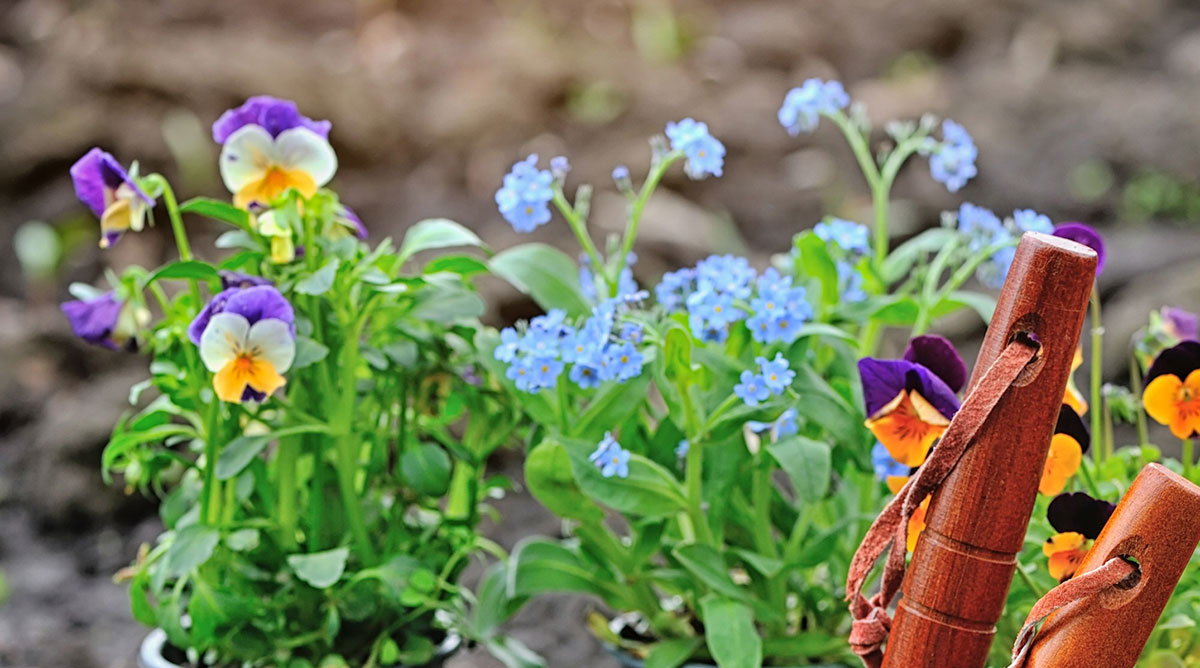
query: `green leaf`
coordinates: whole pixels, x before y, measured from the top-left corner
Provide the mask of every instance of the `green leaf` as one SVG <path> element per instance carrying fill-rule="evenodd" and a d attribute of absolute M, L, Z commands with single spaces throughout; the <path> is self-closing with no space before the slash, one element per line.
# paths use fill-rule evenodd
<path fill-rule="evenodd" d="M 410 487 L 419 494 L 436 497 L 444 494 L 449 486 L 451 467 L 451 459 L 444 449 L 437 445 L 426 443 L 420 443 L 405 448 L 400 458 L 401 474 Z"/>
<path fill-rule="evenodd" d="M 259 434 L 257 435 L 242 435 L 229 442 L 220 453 L 217 459 L 215 473 L 217 478 L 221 480 L 228 480 L 238 475 L 266 446 L 272 437 L 268 434 Z"/>
<path fill-rule="evenodd" d="M 910 326 L 916 321 L 919 311 L 919 304 L 911 297 L 888 296 L 879 299 L 875 309 L 868 316 L 886 325 L 897 326 Z"/>
<path fill-rule="evenodd" d="M 570 428 L 569 435 L 579 438 L 598 441 L 605 431 L 612 429 L 613 425 L 620 425 L 641 406 L 646 396 L 651 377 L 647 367 L 641 375 L 623 383 L 607 383 L 603 390 L 597 393 L 587 407 Z"/>
<path fill-rule="evenodd" d="M 524 540 L 516 546 L 510 560 L 507 588 L 509 598 L 549 592 L 573 592 L 591 594 L 603 597 L 606 592 L 597 580 L 594 567 L 584 563 L 577 554 L 557 543 L 545 539 L 533 538 Z"/>
<path fill-rule="evenodd" d="M 882 264 L 881 277 L 885 284 L 889 285 L 898 281 L 905 277 L 910 271 L 922 254 L 936 252 L 952 239 L 958 236 L 956 231 L 940 227 L 927 230 L 915 236 L 892 250 Z"/>
<path fill-rule="evenodd" d="M 294 288 L 297 293 L 314 296 L 324 294 L 332 287 L 340 262 L 337 258 L 333 258 L 315 272 L 299 281 Z"/>
<path fill-rule="evenodd" d="M 529 294 L 538 305 L 548 311 L 554 308 L 564 309 L 569 316 L 579 316 L 591 312 L 591 306 L 582 293 L 578 283 L 578 270 L 574 261 L 561 251 L 541 243 L 532 243 L 512 247 L 494 256 L 489 263 L 491 270 L 523 293 Z"/>
<path fill-rule="evenodd" d="M 181 204 L 178 210 L 182 213 L 192 213 L 210 218 L 227 222 L 243 229 L 249 229 L 249 212 L 236 207 L 229 203 L 206 197 L 195 197 Z"/>
<path fill-rule="evenodd" d="M 680 563 L 685 568 L 715 593 L 737 600 L 747 600 L 748 596 L 747 590 L 735 584 L 720 552 L 708 545 L 696 543 L 689 543 L 677 547 L 671 552 Z"/>
<path fill-rule="evenodd" d="M 800 265 L 803 274 L 818 279 L 821 289 L 821 303 L 830 307 L 839 301 L 839 284 L 836 264 L 830 255 L 825 241 L 816 236 L 812 231 L 806 231 L 796 237 L 794 245 L 798 253 Z"/>
<path fill-rule="evenodd" d="M 577 484 L 573 475 L 569 456 L 562 444 L 552 440 L 546 440 L 529 452 L 525 462 L 525 479 L 526 485 L 535 498 L 554 514 L 565 519 L 573 519 L 585 522 L 599 522 L 603 520 L 603 511 L 587 498 Z"/>
<path fill-rule="evenodd" d="M 938 318 L 964 306 L 970 307 L 977 312 L 985 324 L 990 322 L 996 306 L 996 299 L 990 295 L 968 291 L 952 291 L 948 296 L 935 305 L 931 312 L 932 318 Z"/>
<path fill-rule="evenodd" d="M 706 633 L 707 646 L 719 668 L 762 668 L 762 641 L 755 628 L 752 609 L 747 605 L 727 598 L 711 595 L 701 599 L 701 607 Z"/>
<path fill-rule="evenodd" d="M 343 575 L 349 554 L 349 548 L 342 547 L 320 552 L 289 555 L 287 561 L 289 565 L 298 578 L 317 589 L 327 589 L 338 581 Z"/>
<path fill-rule="evenodd" d="M 823 323 L 809 323 L 800 327 L 797 334 L 797 338 L 814 337 L 820 337 L 841 340 L 857 344 L 857 338 L 839 327 Z"/>
<path fill-rule="evenodd" d="M 477 318 L 485 312 L 486 305 L 481 297 L 473 291 L 460 284 L 432 283 L 417 293 L 418 301 L 410 313 L 412 319 L 448 323 L 465 318 Z"/>
<path fill-rule="evenodd" d="M 248 528 L 235 531 L 225 536 L 225 543 L 231 550 L 242 552 L 255 549 L 259 545 L 260 539 L 259 529 Z"/>
<path fill-rule="evenodd" d="M 254 238 L 244 230 L 239 229 L 227 231 L 218 236 L 214 242 L 214 246 L 221 249 L 236 248 L 243 248 L 249 250 L 255 250 L 261 247 Z"/>
<path fill-rule="evenodd" d="M 604 477 L 599 468 L 587 458 L 596 447 L 596 443 L 564 439 L 563 444 L 569 454 L 572 470 L 581 490 L 594 500 L 619 512 L 638 517 L 660 517 L 686 510 L 686 502 L 683 490 L 673 474 L 654 462 L 636 453 L 630 456 L 628 477 Z"/>
<path fill-rule="evenodd" d="M 785 564 L 783 560 L 766 556 L 749 550 L 738 548 L 730 550 L 739 557 L 747 564 L 764 576 L 769 578 L 773 577 L 781 571 Z"/>
<path fill-rule="evenodd" d="M 827 444 L 797 435 L 790 435 L 770 445 L 766 449 L 777 462 L 790 479 L 797 496 L 808 502 L 816 502 L 825 496 L 829 489 L 831 470 L 831 447 Z"/>
<path fill-rule="evenodd" d="M 291 368 L 293 370 L 301 369 L 321 361 L 328 355 L 329 351 L 327 347 L 311 338 L 304 336 L 297 336 L 295 343 L 295 356 Z"/>
<path fill-rule="evenodd" d="M 432 274 L 445 272 L 454 273 L 464 277 L 468 277 L 487 272 L 489 267 L 485 262 L 475 257 L 464 255 L 446 255 L 434 259 L 425 265 L 422 271 L 423 274 Z"/>
<path fill-rule="evenodd" d="M 657 642 L 651 645 L 645 660 L 645 668 L 677 668 L 691 658 L 703 643 L 702 639 L 698 637 L 680 638 Z"/>
<path fill-rule="evenodd" d="M 692 339 L 689 332 L 682 326 L 677 323 L 672 323 L 667 332 L 663 346 L 664 352 L 664 371 L 667 378 L 676 384 L 689 382 L 693 375 L 691 354 L 692 350 Z"/>
<path fill-rule="evenodd" d="M 164 555 L 164 569 L 168 578 L 182 576 L 204 563 L 211 557 L 220 539 L 220 535 L 217 529 L 200 525 L 191 525 L 175 532 L 174 539 Z"/>
<path fill-rule="evenodd" d="M 133 618 L 144 625 L 151 626 L 157 625 L 154 610 L 149 600 L 147 591 L 149 586 L 149 574 L 144 570 L 137 573 L 131 581 L 130 586 L 130 592 L 131 610 Z"/>
<path fill-rule="evenodd" d="M 794 405 L 799 415 L 807 421 L 823 427 L 830 437 L 830 441 L 852 449 L 863 443 L 867 431 L 863 425 L 865 416 L 848 403 L 844 397 L 831 387 L 827 381 L 818 374 L 807 363 L 795 366 L 796 376 L 793 386 L 801 396 L 801 400 Z"/>
<path fill-rule="evenodd" d="M 147 286 L 159 280 L 178 279 L 193 279 L 203 281 L 212 281 L 219 280 L 219 274 L 213 266 L 205 262 L 193 260 L 189 261 L 178 261 L 169 263 L 160 268 L 148 277 L 145 282 Z"/>
<path fill-rule="evenodd" d="M 462 225 L 452 220 L 442 218 L 422 220 L 408 229 L 397 254 L 397 266 L 402 265 L 415 253 L 427 250 L 458 246 L 472 246 L 481 247 L 485 245 L 476 234 Z"/>

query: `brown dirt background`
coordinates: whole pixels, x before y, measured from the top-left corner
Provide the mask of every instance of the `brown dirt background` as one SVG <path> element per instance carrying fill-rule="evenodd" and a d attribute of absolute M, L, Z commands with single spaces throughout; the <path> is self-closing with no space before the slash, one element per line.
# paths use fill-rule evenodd
<path fill-rule="evenodd" d="M 968 200 L 1005 212 L 1031 206 L 1057 220 L 1087 220 L 1105 232 L 1112 248 L 1102 285 L 1107 307 L 1106 378 L 1122 378 L 1122 350 L 1148 310 L 1167 303 L 1200 308 L 1200 238 L 1194 225 L 1200 199 L 1200 6 L 1191 0 L 751 0 L 711 2 L 696 0 L 329 0 L 1 0 L 0 5 L 0 565 L 11 591 L 0 609 L 0 666 L 102 668 L 130 667 L 143 630 L 130 620 L 124 590 L 109 579 L 158 530 L 152 503 L 101 485 L 98 455 L 131 385 L 143 376 L 144 360 L 84 347 L 73 340 L 56 307 L 70 281 L 96 281 L 105 266 L 154 265 L 172 254 L 166 228 L 128 238 L 107 255 L 95 249 L 95 224 L 73 197 L 67 167 L 94 144 L 169 176 L 180 194 L 223 196 L 207 126 L 223 110 L 261 92 L 296 99 L 311 117 L 331 119 L 341 166 L 333 185 L 360 213 L 377 241 L 431 215 L 452 217 L 477 230 L 495 249 L 535 239 L 574 249 L 561 221 L 520 239 L 495 212 L 491 197 L 510 164 L 530 151 L 571 157 L 571 183 L 597 183 L 594 224 L 599 235 L 619 229 L 622 205 L 607 183 L 611 167 L 624 162 L 640 175 L 649 161 L 645 139 L 685 115 L 706 121 L 728 148 L 725 178 L 694 183 L 673 173 L 647 212 L 638 277 L 652 284 L 662 272 L 715 251 L 746 252 L 760 264 L 827 212 L 866 221 L 869 203 L 841 137 L 826 124 L 813 136 L 790 139 L 774 119 L 785 90 L 811 76 L 839 77 L 876 122 L 931 111 L 963 122 L 980 145 L 980 176 L 957 195 L 947 194 L 918 162 L 906 169 L 895 188 L 895 229 L 903 236 L 937 223 L 938 211 Z M 588 601 L 555 596 L 528 607 L 510 629 L 556 666 L 614 667 L 580 623 Z M 15 260 L 12 234 L 29 221 L 49 222 L 65 242 L 65 256 L 53 274 L 32 275 Z M 558 534 L 559 524 L 523 493 L 500 502 L 505 521 L 486 530 L 508 547 L 528 533 Z M 488 283 L 496 323 L 529 314 L 531 307 L 505 286 Z M 942 330 L 968 341 L 979 334 L 978 322 L 965 318 L 943 323 Z M 193 245 L 211 258 L 211 230 L 192 220 Z M 453 659 L 453 668 L 498 665 L 476 652 Z M 503 471 L 520 472 L 515 452 L 495 462 Z"/>

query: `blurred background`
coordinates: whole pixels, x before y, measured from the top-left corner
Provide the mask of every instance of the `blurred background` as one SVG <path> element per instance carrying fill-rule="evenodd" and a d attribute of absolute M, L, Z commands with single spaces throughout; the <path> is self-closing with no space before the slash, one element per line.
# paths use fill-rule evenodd
<path fill-rule="evenodd" d="M 568 183 L 597 183 L 593 225 L 598 236 L 619 229 L 623 205 L 607 180 L 613 166 L 627 163 L 637 179 L 649 162 L 647 138 L 686 115 L 705 121 L 729 149 L 723 178 L 691 183 L 676 169 L 649 207 L 638 247 L 637 277 L 644 283 L 712 252 L 746 252 L 759 266 L 827 212 L 867 222 L 866 190 L 839 133 L 826 122 L 814 135 L 791 139 L 774 119 L 785 92 L 809 77 L 840 78 L 877 124 L 930 111 L 962 122 L 980 146 L 979 177 L 951 196 L 915 160 L 896 183 L 893 228 L 903 237 L 938 223 L 938 213 L 968 200 L 1005 214 L 1020 206 L 1099 227 L 1111 247 L 1101 284 L 1106 306 L 1108 379 L 1124 380 L 1125 350 L 1150 308 L 1200 303 L 1200 6 L 1192 0 L 861 0 L 850 2 L 779 0 L 341 0 L 2 0 L 0 9 L 0 600 L 0 667 L 129 667 L 144 631 L 130 619 L 125 590 L 110 579 L 158 529 L 152 502 L 101 484 L 99 454 L 132 384 L 144 378 L 144 359 L 87 347 L 73 339 L 57 307 L 71 281 L 98 282 L 106 266 L 154 265 L 173 253 L 166 226 L 126 238 L 110 253 L 97 250 L 97 222 L 74 198 L 67 167 L 94 144 L 170 178 L 181 196 L 226 196 L 218 178 L 209 125 L 222 111 L 257 93 L 293 98 L 308 117 L 331 120 L 341 167 L 332 185 L 362 216 L 376 242 L 427 216 L 448 216 L 474 229 L 495 249 L 513 245 L 518 237 L 495 210 L 492 197 L 509 165 L 530 152 L 568 156 L 574 168 Z M 589 603 L 564 597 L 531 605 L 512 625 L 512 632 L 557 665 L 615 668 L 580 623 Z M 560 526 L 523 494 L 501 502 L 504 523 L 487 530 L 504 545 L 528 533 L 558 534 Z M 486 284 L 494 323 L 530 315 L 533 307 L 504 285 Z M 942 331 L 970 344 L 983 328 L 974 316 L 942 323 Z M 557 219 L 531 236 L 574 252 L 569 232 Z M 193 247 L 213 257 L 206 230 L 193 220 Z M 455 658 L 453 668 L 498 665 L 475 653 Z M 496 464 L 519 473 L 519 457 Z"/>

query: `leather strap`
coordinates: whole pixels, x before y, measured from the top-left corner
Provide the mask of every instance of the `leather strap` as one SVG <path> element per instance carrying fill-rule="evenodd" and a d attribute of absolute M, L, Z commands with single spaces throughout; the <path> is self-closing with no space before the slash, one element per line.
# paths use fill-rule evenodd
<path fill-rule="evenodd" d="M 881 668 L 883 656 L 883 645 L 890 631 L 891 621 L 887 610 L 904 580 L 908 522 L 923 500 L 937 489 L 957 464 L 998 403 L 1039 349 L 1039 343 L 1019 336 L 1006 347 L 966 399 L 926 461 L 873 523 L 852 559 L 847 580 L 847 597 L 854 620 L 849 640 L 852 650 L 860 656 L 866 668 Z M 862 589 L 871 570 L 885 550 L 889 551 L 882 577 L 880 591 L 869 600 L 863 596 Z"/>

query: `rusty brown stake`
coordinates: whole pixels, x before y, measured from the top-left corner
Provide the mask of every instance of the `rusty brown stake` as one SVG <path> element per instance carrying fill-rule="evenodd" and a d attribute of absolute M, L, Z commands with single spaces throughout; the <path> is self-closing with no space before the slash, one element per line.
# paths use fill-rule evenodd
<path fill-rule="evenodd" d="M 927 527 L 919 541 L 904 580 L 883 663 L 884 668 L 980 668 L 984 666 L 1023 543 L 1056 419 L 1061 405 L 1095 275 L 1096 253 L 1082 245 L 1045 234 L 1027 233 L 1022 237 L 978 359 L 968 393 L 1017 333 L 1030 332 L 1042 345 L 1040 356 L 1033 361 L 1000 400 L 966 452 L 934 496 L 927 514 Z"/>
<path fill-rule="evenodd" d="M 1200 488 L 1158 464 L 1150 464 L 1144 468 L 1123 498 L 1077 571 L 1085 574 L 1115 557 L 1130 558 L 1138 564 L 1138 577 L 1088 600 L 1071 603 L 1049 617 L 1035 639 L 1027 668 L 1131 668 L 1136 662 L 1200 540 Z"/>

